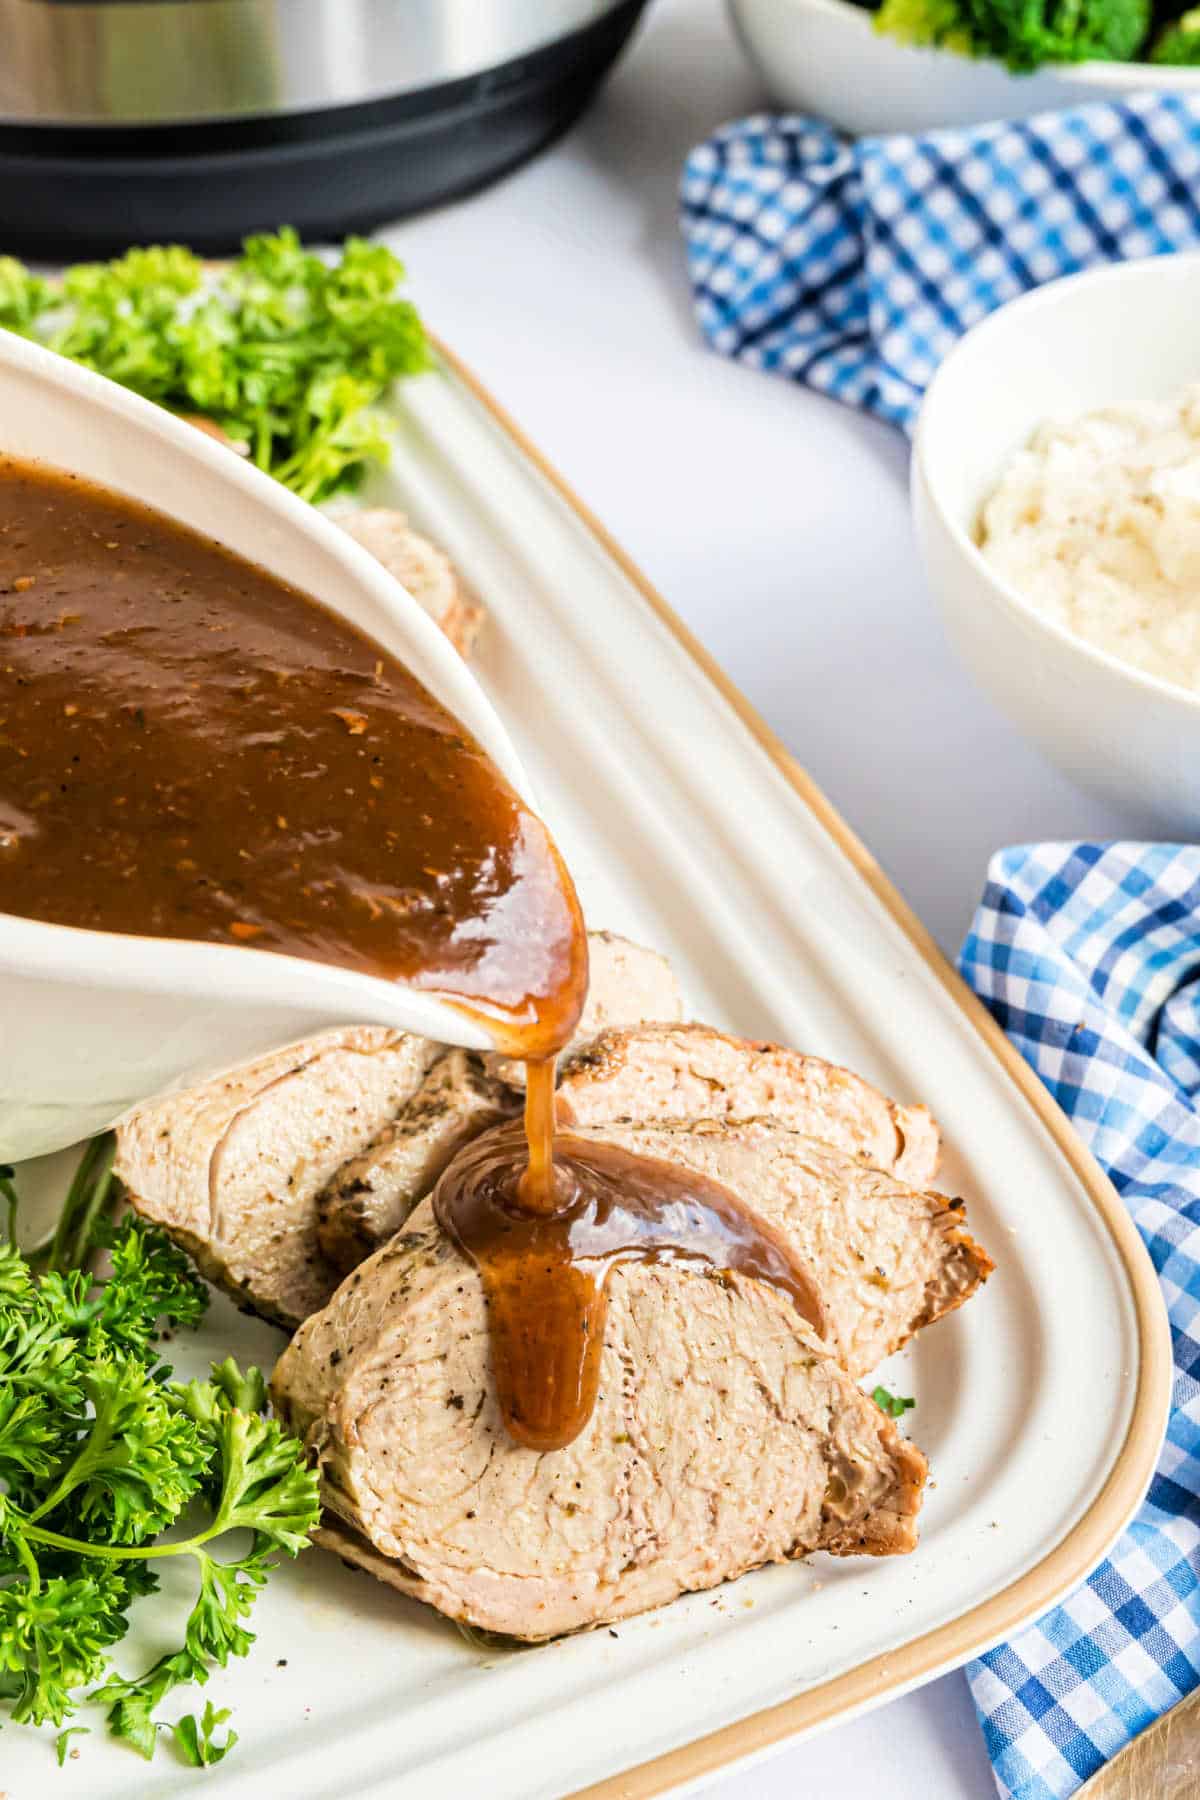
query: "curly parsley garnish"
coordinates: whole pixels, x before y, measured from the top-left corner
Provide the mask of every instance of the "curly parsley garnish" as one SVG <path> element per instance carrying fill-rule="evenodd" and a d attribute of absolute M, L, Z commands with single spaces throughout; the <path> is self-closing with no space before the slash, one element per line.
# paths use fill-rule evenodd
<path fill-rule="evenodd" d="M 394 380 L 430 366 L 428 344 L 417 311 L 398 291 L 405 273 L 402 263 L 383 245 L 351 236 L 333 261 L 304 250 L 293 230 L 247 238 L 241 257 L 214 269 L 181 245 L 135 248 L 112 262 L 76 264 L 54 283 L 35 275 L 13 257 L 0 257 L 0 327 L 37 340 L 171 410 L 210 421 L 265 470 L 314 503 L 358 483 L 369 463 L 387 461 L 392 433 L 375 406 Z"/>
<path fill-rule="evenodd" d="M 106 1704 L 110 1731 L 149 1758 L 160 1727 L 154 1711 L 174 1686 L 205 1682 L 213 1668 L 248 1652 L 254 1638 L 244 1623 L 275 1561 L 303 1550 L 318 1516 L 317 1478 L 305 1465 L 302 1446 L 265 1415 L 266 1389 L 261 1374 L 225 1360 L 206 1381 L 174 1382 L 155 1348 L 161 1328 L 197 1325 L 207 1305 L 207 1291 L 184 1256 L 156 1229 L 131 1216 L 115 1229 L 101 1217 L 96 1188 L 108 1193 L 110 1151 L 91 1146 L 64 1212 L 71 1229 L 58 1233 L 41 1277 L 10 1241 L 0 1246 L 0 1700 L 16 1723 L 62 1727 L 84 1700 Z M 199 1594 L 182 1627 L 180 1643 L 139 1676 L 120 1676 L 110 1660 L 136 1600 L 157 1590 L 156 1563 L 166 1557 L 190 1557 L 199 1573 Z M 213 1738 L 227 1716 L 207 1706 L 200 1720 L 188 1717 L 171 1728 L 184 1760 L 205 1767 L 226 1753 L 236 1734 Z M 98 1281 L 83 1267 L 63 1267 L 67 1241 L 84 1257 L 98 1240 L 107 1246 L 111 1274 Z M 249 1533 L 231 1554 L 221 1543 L 232 1532 Z M 187 1512 L 187 1534 L 162 1540 Z M 71 1734 L 58 1731 L 60 1759 Z"/>

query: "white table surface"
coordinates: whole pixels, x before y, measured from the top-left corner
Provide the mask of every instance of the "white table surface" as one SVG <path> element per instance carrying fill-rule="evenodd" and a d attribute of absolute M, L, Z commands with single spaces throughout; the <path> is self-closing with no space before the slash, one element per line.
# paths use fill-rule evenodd
<path fill-rule="evenodd" d="M 907 447 L 899 435 L 791 384 L 730 364 L 703 349 L 692 319 L 675 203 L 683 154 L 715 127 L 766 104 L 717 0 L 653 0 L 646 21 L 609 85 L 583 123 L 541 159 L 490 191 L 386 233 L 409 263 L 413 295 L 439 332 L 464 356 L 637 561 L 829 794 L 949 953 L 957 948 L 971 915 L 991 852 L 1005 843 L 1047 837 L 1136 835 L 1142 827 L 1078 793 L 1027 747 L 970 683 L 945 643 L 921 576 L 907 518 Z M 876 1800 L 982 1800 L 995 1793 L 965 1684 L 953 1674 L 860 1720 L 780 1752 L 750 1771 L 720 1778 L 705 1791 L 721 1800 Z"/>

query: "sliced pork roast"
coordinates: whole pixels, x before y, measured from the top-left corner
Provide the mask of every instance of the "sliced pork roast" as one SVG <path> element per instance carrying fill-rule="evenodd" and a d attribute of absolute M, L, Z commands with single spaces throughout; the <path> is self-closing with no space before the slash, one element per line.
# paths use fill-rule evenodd
<path fill-rule="evenodd" d="M 318 1240 L 322 1254 L 337 1269 L 346 1273 L 400 1229 L 419 1200 L 429 1193 L 454 1155 L 481 1132 L 518 1112 L 521 1100 L 511 1087 L 487 1073 L 482 1058 L 465 1051 L 447 1051 L 430 1069 L 418 1091 L 369 1148 L 345 1164 L 318 1198 Z"/>
<path fill-rule="evenodd" d="M 961 1305 L 987 1277 L 994 1265 L 963 1227 L 962 1203 L 920 1190 L 825 1143 L 764 1119 L 737 1121 L 708 1119 L 660 1124 L 624 1122 L 570 1128 L 579 1137 L 616 1144 L 638 1154 L 686 1166 L 717 1181 L 784 1236 L 795 1256 L 808 1270 L 825 1309 L 824 1337 L 842 1365 L 855 1375 L 864 1375 L 917 1331 Z"/>
<path fill-rule="evenodd" d="M 519 1108 L 519 1095 L 486 1073 L 479 1057 L 374 1028 L 331 1033 L 138 1111 L 119 1128 L 117 1169 L 137 1210 L 160 1223 L 192 1252 L 203 1271 L 248 1308 L 291 1328 L 327 1301 L 340 1277 L 399 1230 L 460 1147 Z M 572 1127 L 706 1171 L 771 1220 L 782 1211 L 806 1220 L 798 1253 L 811 1264 L 818 1287 L 836 1292 L 834 1345 L 849 1367 L 863 1369 L 969 1295 L 991 1267 L 947 1200 L 912 1188 L 830 1143 L 799 1134 L 771 1119 L 675 1119 L 672 1106 L 700 1103 L 691 1084 L 672 1090 L 651 1082 L 625 1104 L 642 1104 L 650 1117 L 604 1121 L 605 1102 L 628 1091 L 605 1079 L 595 1089 L 568 1076 L 572 1110 L 600 1113 L 601 1123 Z M 621 1035 L 658 1045 L 677 1035 L 706 1048 L 738 1043 L 702 1027 Z M 760 1091 L 731 1085 L 723 1095 L 755 1100 Z M 811 1064 L 785 1051 L 773 1056 Z M 819 1128 L 833 1136 L 824 1113 Z"/>
<path fill-rule="evenodd" d="M 520 1106 L 514 1065 L 457 1053 L 429 1041 L 372 1027 L 331 1032 L 137 1111 L 118 1130 L 117 1169 L 137 1210 L 160 1223 L 191 1252 L 204 1273 L 248 1308 L 291 1328 L 328 1300 L 341 1274 L 398 1229 L 460 1146 Z M 594 1031 L 606 1022 L 639 1023 L 656 1010 L 674 1019 L 682 1009 L 676 982 L 664 957 L 613 934 L 600 931 L 589 935 L 593 980 L 583 1024 Z"/>
<path fill-rule="evenodd" d="M 931 1114 L 922 1106 L 901 1107 L 847 1069 L 776 1045 L 737 1038 L 700 1024 L 648 1025 L 629 1030 L 606 1030 L 567 1063 L 558 1092 L 558 1115 L 564 1126 L 596 1124 L 622 1119 L 652 1122 L 766 1117 L 861 1157 L 920 1188 L 933 1179 L 940 1157 L 940 1135 Z"/>
<path fill-rule="evenodd" d="M 203 1273 L 247 1308 L 291 1327 L 325 1304 L 340 1278 L 321 1254 L 316 1240 L 316 1199 L 346 1162 L 366 1148 L 416 1094 L 441 1047 L 427 1040 L 374 1027 L 338 1029 L 244 1066 L 231 1074 L 143 1107 L 118 1127 L 116 1170 L 136 1211 L 159 1224 L 191 1253 Z"/>
<path fill-rule="evenodd" d="M 462 1052 L 447 1053 L 430 1071 L 420 1090 L 374 1145 L 339 1173 L 319 1200 L 321 1253 L 337 1268 L 346 1273 L 401 1228 L 414 1206 L 428 1193 L 453 1155 L 475 1136 L 519 1109 L 526 1074 L 522 1062 L 492 1054 L 481 1059 Z M 648 1020 L 678 1021 L 682 1011 L 681 993 L 669 964 L 661 955 L 611 932 L 589 932 L 590 980 L 588 998 L 574 1042 L 579 1047 L 613 1024 L 633 1026 Z"/>
<path fill-rule="evenodd" d="M 485 620 L 484 609 L 444 552 L 413 528 L 403 513 L 389 508 L 361 508 L 336 515 L 336 522 L 399 580 L 409 593 L 439 626 L 462 657 L 469 658 Z"/>
<path fill-rule="evenodd" d="M 484 1298 L 478 1273 L 440 1233 L 426 1199 L 400 1234 L 346 1279 L 328 1306 L 304 1324 L 276 1366 L 271 1393 L 281 1419 L 304 1438 L 321 1467 L 327 1524 L 320 1541 L 454 1619 L 530 1641 L 621 1618 L 768 1563 L 822 1548 L 837 1554 L 890 1554 L 913 1549 L 926 1462 L 852 1380 L 781 1292 L 741 1275 L 714 1275 L 678 1264 L 625 1264 L 612 1271 L 599 1400 L 583 1434 L 564 1450 L 542 1455 L 516 1446 L 504 1432 L 493 1391 Z"/>

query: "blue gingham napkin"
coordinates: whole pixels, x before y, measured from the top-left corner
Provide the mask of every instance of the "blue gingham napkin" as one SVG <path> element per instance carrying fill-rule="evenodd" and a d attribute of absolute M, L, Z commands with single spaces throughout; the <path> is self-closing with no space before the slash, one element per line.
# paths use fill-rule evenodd
<path fill-rule="evenodd" d="M 1200 847 L 1122 843 L 1026 846 L 998 853 L 960 961 L 962 972 L 1065 1111 L 1120 1193 L 1155 1263 L 1172 1328 L 1176 1384 L 1168 1434 L 1148 1497 L 1109 1557 L 1077 1592 L 1017 1637 L 969 1666 L 968 1676 L 1001 1793 L 1022 1800 L 1061 1800 L 1200 1679 Z"/>
<path fill-rule="evenodd" d="M 814 119 L 758 117 L 725 127 L 688 156 L 682 182 L 682 222 L 699 323 L 715 348 L 765 370 L 775 371 L 910 430 L 936 364 L 964 331 L 996 306 L 1034 285 L 1095 264 L 1200 246 L 1200 97 L 1143 95 L 1121 104 L 1103 103 L 1045 115 L 1027 122 L 847 140 Z"/>

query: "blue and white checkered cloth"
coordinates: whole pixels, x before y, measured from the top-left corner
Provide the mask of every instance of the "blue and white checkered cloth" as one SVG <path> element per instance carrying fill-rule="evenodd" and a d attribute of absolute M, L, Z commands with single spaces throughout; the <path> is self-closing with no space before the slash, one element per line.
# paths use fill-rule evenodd
<path fill-rule="evenodd" d="M 1077 1592 L 1019 1636 L 969 1666 L 968 1676 L 1001 1793 L 1017 1800 L 1062 1800 L 1142 1729 L 1200 1683 L 1200 846 L 1049 844 L 998 853 L 960 961 L 964 975 L 1073 1121 L 1082 1138 L 1109 1174 L 1151 1253 L 1171 1320 L 1176 1382 L 1168 1434 L 1148 1497 L 1109 1557 Z"/>
<path fill-rule="evenodd" d="M 715 348 L 911 429 L 924 391 L 942 357 L 963 332 L 995 307 L 1034 285 L 1095 264 L 1200 246 L 1200 98 L 1146 94 L 1122 104 L 1101 103 L 1012 123 L 847 141 L 816 120 L 757 117 L 724 128 L 688 156 L 682 181 L 682 220 L 699 324 Z"/>

